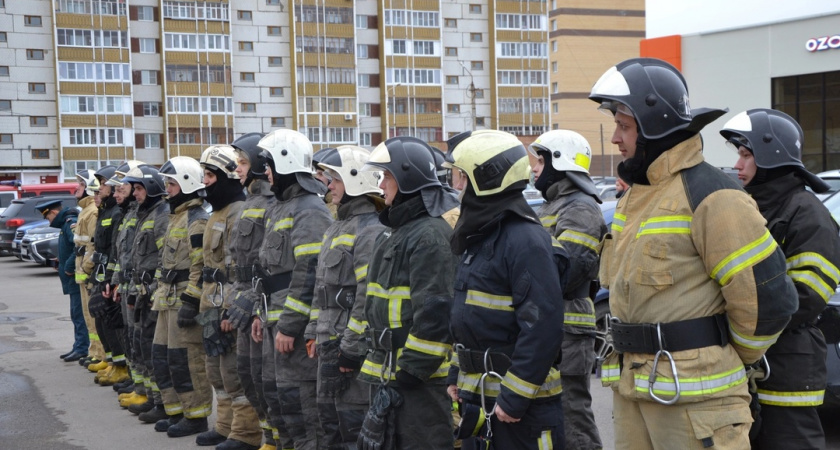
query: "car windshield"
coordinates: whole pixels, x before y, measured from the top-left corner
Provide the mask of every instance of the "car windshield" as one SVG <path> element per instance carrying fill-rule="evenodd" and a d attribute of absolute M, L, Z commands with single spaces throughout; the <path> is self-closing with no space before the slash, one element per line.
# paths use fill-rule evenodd
<path fill-rule="evenodd" d="M 19 214 L 24 208 L 25 202 L 14 202 L 3 212 L 2 217 L 13 217 Z"/>

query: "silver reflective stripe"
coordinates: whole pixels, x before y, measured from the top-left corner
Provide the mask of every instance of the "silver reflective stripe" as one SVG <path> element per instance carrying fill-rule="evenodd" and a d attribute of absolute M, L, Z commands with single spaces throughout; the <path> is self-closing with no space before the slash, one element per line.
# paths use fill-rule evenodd
<path fill-rule="evenodd" d="M 717 280 L 720 285 L 724 285 L 734 276 L 743 269 L 754 265 L 772 253 L 778 246 L 768 230 L 761 237 L 732 253 L 715 266 L 710 275 Z"/>
<path fill-rule="evenodd" d="M 714 394 L 744 383 L 747 381 L 746 374 L 743 365 L 729 371 L 717 374 L 703 375 L 699 377 L 685 378 L 679 378 L 681 391 L 681 396 L 692 396 L 709 395 Z M 657 376 L 653 389 L 654 393 L 659 394 L 672 396 L 676 394 L 675 384 L 673 379 L 660 376 Z M 635 374 L 635 386 L 637 392 L 648 392 L 649 388 L 648 374 Z"/>

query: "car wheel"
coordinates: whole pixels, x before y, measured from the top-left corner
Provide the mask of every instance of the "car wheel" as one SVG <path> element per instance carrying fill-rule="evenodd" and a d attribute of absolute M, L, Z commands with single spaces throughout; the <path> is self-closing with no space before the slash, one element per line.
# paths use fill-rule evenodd
<path fill-rule="evenodd" d="M 596 325 L 595 348 L 596 363 L 595 371 L 599 369 L 601 364 L 614 350 L 613 342 L 610 333 L 611 316 L 608 301 L 602 301 L 595 304 Z"/>

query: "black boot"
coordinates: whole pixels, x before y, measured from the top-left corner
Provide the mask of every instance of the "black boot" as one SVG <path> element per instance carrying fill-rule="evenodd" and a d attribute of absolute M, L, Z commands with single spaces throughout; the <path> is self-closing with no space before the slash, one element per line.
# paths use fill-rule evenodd
<path fill-rule="evenodd" d="M 154 427 L 155 431 L 160 432 L 165 432 L 178 423 L 183 420 L 183 414 L 177 414 L 172 416 L 168 416 L 166 419 L 162 419 L 156 422 Z"/>
<path fill-rule="evenodd" d="M 161 420 L 168 418 L 163 405 L 154 405 L 154 407 L 148 411 L 143 413 L 139 414 L 138 419 L 143 422 L 152 424 L 156 423 Z"/>
<path fill-rule="evenodd" d="M 206 416 L 205 418 L 194 418 L 196 419 L 185 418 L 177 423 L 168 428 L 167 433 L 168 437 L 182 437 L 200 433 L 208 430 L 208 424 Z"/>
<path fill-rule="evenodd" d="M 130 393 L 136 391 L 136 387 L 133 383 L 129 385 L 121 388 L 117 390 L 118 394 Z"/>
<path fill-rule="evenodd" d="M 214 446 L 224 442 L 227 438 L 219 433 L 214 429 L 198 434 L 196 438 L 196 445 L 201 446 Z"/>
<path fill-rule="evenodd" d="M 155 405 L 152 398 L 148 396 L 146 403 L 129 405 L 127 409 L 132 413 L 136 415 L 141 415 L 139 414 L 145 413 L 153 409 Z"/>
<path fill-rule="evenodd" d="M 118 392 L 122 389 L 131 386 L 133 391 L 134 381 L 130 378 L 122 382 L 116 383 L 112 385 L 112 389 L 117 392 Z"/>
<path fill-rule="evenodd" d="M 257 450 L 260 448 L 259 446 L 251 445 L 241 441 L 233 439 L 229 439 L 224 442 L 216 446 L 214 450 Z"/>

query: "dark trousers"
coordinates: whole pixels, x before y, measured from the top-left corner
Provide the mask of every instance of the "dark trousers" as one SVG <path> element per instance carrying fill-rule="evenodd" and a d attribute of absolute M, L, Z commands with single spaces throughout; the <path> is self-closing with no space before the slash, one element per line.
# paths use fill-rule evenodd
<path fill-rule="evenodd" d="M 565 448 L 563 411 L 561 398 L 533 402 L 519 422 L 513 423 L 504 423 L 498 420 L 495 415 L 491 417 L 491 427 L 492 435 L 490 439 L 490 449 L 503 450 L 511 449 L 532 450 L 552 449 L 561 450 Z M 481 436 L 486 436 L 486 427 L 481 430 Z M 482 442 L 479 438 L 475 444 Z"/>
<path fill-rule="evenodd" d="M 81 301 L 81 294 L 77 289 L 75 293 L 70 293 L 70 315 L 74 330 L 74 340 L 73 351 L 80 354 L 87 354 L 90 343 L 87 327 L 84 318 Z"/>

